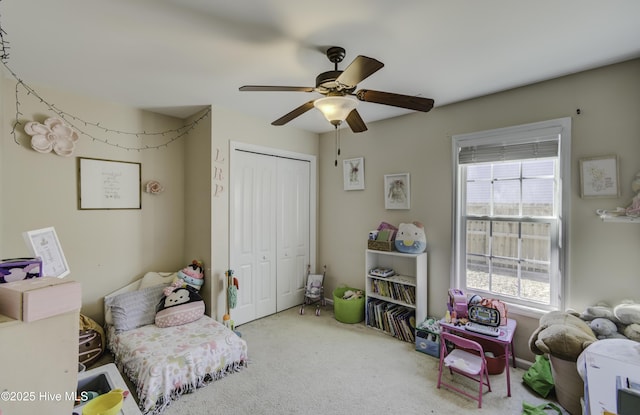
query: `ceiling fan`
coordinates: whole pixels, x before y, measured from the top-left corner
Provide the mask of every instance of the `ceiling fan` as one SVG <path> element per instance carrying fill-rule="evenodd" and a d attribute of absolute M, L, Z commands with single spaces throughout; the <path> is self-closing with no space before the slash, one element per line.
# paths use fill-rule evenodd
<path fill-rule="evenodd" d="M 326 52 L 327 57 L 334 65 L 334 70 L 321 73 L 316 77 L 316 87 L 247 85 L 239 88 L 240 91 L 255 91 L 316 92 L 325 97 L 306 102 L 280 118 L 272 122 L 272 125 L 283 125 L 315 107 L 321 111 L 327 120 L 337 128 L 345 119 L 353 133 L 366 132 L 367 128 L 356 108 L 360 101 L 388 105 L 423 112 L 429 112 L 433 107 L 434 99 L 363 89 L 356 91 L 357 84 L 383 67 L 383 63 L 375 59 L 360 55 L 355 58 L 345 70 L 338 70 L 338 64 L 345 58 L 345 48 L 335 46 L 329 48 Z"/>

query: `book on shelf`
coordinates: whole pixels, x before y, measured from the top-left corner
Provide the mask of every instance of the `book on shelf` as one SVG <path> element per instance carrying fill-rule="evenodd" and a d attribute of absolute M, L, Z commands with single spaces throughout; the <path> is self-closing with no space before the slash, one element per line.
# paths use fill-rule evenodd
<path fill-rule="evenodd" d="M 387 277 L 395 275 L 395 271 L 393 269 L 389 268 L 379 267 L 375 267 L 369 271 L 369 274 L 373 276 L 382 277 Z"/>
<path fill-rule="evenodd" d="M 370 299 L 367 304 L 367 313 L 368 317 L 367 324 L 372 327 L 377 328 L 403 341 L 411 342 L 415 342 L 415 310 L 407 307 L 377 299 Z"/>
<path fill-rule="evenodd" d="M 372 279 L 370 282 L 372 293 L 405 303 L 411 305 L 415 304 L 415 286 L 406 285 L 387 280 Z"/>

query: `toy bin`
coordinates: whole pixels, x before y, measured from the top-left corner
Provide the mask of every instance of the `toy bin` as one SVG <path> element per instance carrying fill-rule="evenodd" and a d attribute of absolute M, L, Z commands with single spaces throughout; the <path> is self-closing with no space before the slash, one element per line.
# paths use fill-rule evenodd
<path fill-rule="evenodd" d="M 481 344 L 485 353 L 486 356 L 488 373 L 491 375 L 501 374 L 505 368 L 505 355 L 504 346 L 500 344 L 483 339 L 475 338 L 474 340 Z M 493 357 L 489 355 L 486 355 L 488 353 L 493 354 Z"/>
<path fill-rule="evenodd" d="M 415 340 L 416 350 L 423 353 L 439 358 L 440 354 L 440 335 L 431 331 L 423 329 L 416 329 L 415 336 Z"/>
<path fill-rule="evenodd" d="M 364 291 L 355 288 L 345 287 L 340 287 L 333 290 L 334 311 L 335 319 L 343 323 L 350 323 L 348 324 L 358 323 L 364 320 L 365 300 L 365 296 L 363 295 L 359 298 L 346 300 L 342 298 L 347 290 L 358 291 Z"/>

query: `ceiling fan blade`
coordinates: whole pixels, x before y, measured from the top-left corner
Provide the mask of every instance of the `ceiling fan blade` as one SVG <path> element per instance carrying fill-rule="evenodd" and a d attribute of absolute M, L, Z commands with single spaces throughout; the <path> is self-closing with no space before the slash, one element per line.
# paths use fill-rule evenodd
<path fill-rule="evenodd" d="M 280 118 L 276 120 L 271 123 L 272 125 L 277 126 L 283 125 L 308 111 L 314 107 L 314 99 L 298 107 L 292 111 Z"/>
<path fill-rule="evenodd" d="M 363 132 L 368 130 L 364 122 L 356 109 L 353 109 L 349 114 L 346 119 L 347 122 L 353 132 L 356 133 Z"/>
<path fill-rule="evenodd" d="M 366 102 L 370 102 L 387 105 L 424 112 L 430 111 L 433 107 L 434 103 L 433 99 L 398 94 L 364 89 L 357 91 L 356 95 L 359 100 Z"/>
<path fill-rule="evenodd" d="M 343 85 L 354 88 L 357 84 L 371 75 L 383 67 L 385 67 L 383 63 L 375 59 L 360 55 L 358 55 L 336 80 L 337 83 Z"/>
<path fill-rule="evenodd" d="M 289 86 L 267 86 L 251 85 L 247 85 L 239 88 L 240 91 L 256 91 L 279 92 L 313 92 L 315 88 L 311 87 Z"/>

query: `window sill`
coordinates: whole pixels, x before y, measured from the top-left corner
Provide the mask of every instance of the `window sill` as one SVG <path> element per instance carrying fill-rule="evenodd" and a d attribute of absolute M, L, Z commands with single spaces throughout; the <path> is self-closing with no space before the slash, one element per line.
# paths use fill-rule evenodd
<path fill-rule="evenodd" d="M 553 310 L 540 309 L 532 307 L 524 306 L 519 304 L 507 303 L 507 308 L 509 316 L 513 314 L 518 316 L 522 316 L 536 319 L 540 319 L 544 315 Z"/>

